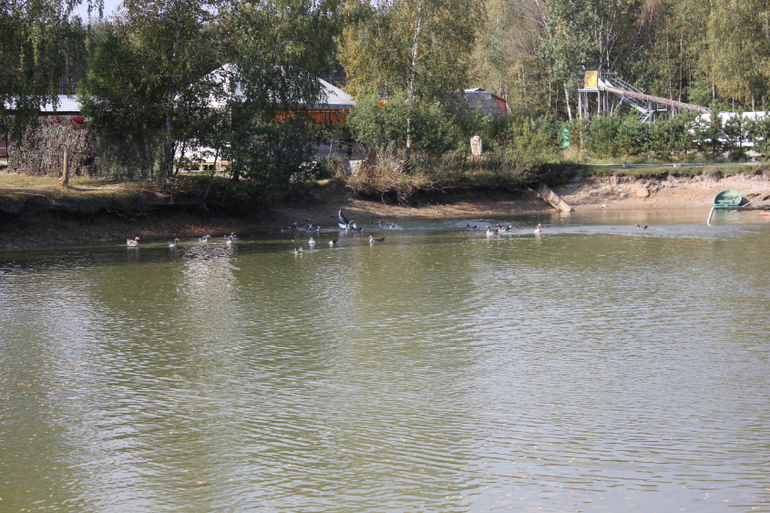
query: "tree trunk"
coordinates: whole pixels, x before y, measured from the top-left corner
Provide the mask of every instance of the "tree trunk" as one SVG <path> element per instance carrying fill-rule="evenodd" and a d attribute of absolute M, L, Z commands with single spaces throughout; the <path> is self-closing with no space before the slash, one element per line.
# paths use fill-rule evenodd
<path fill-rule="evenodd" d="M 417 71 L 416 69 L 418 57 L 418 52 L 420 39 L 421 25 L 421 1 L 417 7 L 417 18 L 415 22 L 415 26 L 413 36 L 412 57 L 409 81 L 408 83 L 407 108 L 406 145 L 406 160 L 408 161 L 410 154 L 412 141 L 411 130 L 411 124 L 414 107 L 414 89 Z"/>
<path fill-rule="evenodd" d="M 568 115 L 569 120 L 573 119 L 570 102 L 570 98 L 567 84 L 565 81 L 563 84 Z"/>

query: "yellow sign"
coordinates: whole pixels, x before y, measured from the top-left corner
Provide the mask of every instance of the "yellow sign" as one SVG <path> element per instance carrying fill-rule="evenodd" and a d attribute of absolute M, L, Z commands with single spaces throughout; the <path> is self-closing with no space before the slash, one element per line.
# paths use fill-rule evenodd
<path fill-rule="evenodd" d="M 585 88 L 589 88 L 593 89 L 597 88 L 598 75 L 598 71 L 588 71 L 585 75 Z"/>

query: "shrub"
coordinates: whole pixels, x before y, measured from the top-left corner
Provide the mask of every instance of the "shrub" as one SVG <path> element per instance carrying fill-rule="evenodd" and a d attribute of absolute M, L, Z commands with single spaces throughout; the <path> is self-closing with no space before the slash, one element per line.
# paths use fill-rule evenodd
<path fill-rule="evenodd" d="M 600 157 L 612 157 L 620 154 L 620 150 L 618 146 L 618 135 L 622 121 L 621 117 L 606 115 L 591 118 L 590 122 L 586 125 L 585 138 L 585 146 L 586 150 Z"/>
<path fill-rule="evenodd" d="M 406 94 L 396 93 L 386 101 L 380 99 L 378 95 L 367 95 L 358 99 L 355 111 L 347 118 L 347 123 L 355 137 L 360 143 L 379 152 L 391 153 L 397 149 L 406 147 L 407 118 L 408 108 L 413 108 L 411 124 L 412 144 L 413 150 L 437 156 L 457 148 L 463 137 L 452 109 L 439 100 L 427 100 L 423 102 L 415 102 L 414 107 L 407 107 Z"/>
<path fill-rule="evenodd" d="M 95 146 L 100 175 L 113 180 L 134 180 L 138 179 L 159 182 L 165 180 L 166 175 L 162 168 L 163 159 L 161 135 L 158 131 L 148 129 L 139 133 L 127 134 L 121 137 L 113 137 L 101 136 L 96 138 Z"/>
<path fill-rule="evenodd" d="M 8 166 L 9 171 L 41 176 L 59 176 L 62 172 L 64 146 L 68 146 L 68 168 L 71 176 L 96 176 L 94 137 L 86 128 L 82 118 L 75 118 L 51 116 L 40 118 L 36 127 L 27 129 L 19 145 L 9 145 Z"/>
<path fill-rule="evenodd" d="M 225 156 L 231 163 L 229 171 L 234 178 L 244 177 L 256 187 L 258 200 L 267 203 L 281 199 L 294 189 L 296 184 L 309 178 L 313 173 L 311 143 L 307 123 L 300 116 L 283 120 L 264 121 L 258 124 L 236 144 L 229 147 Z"/>

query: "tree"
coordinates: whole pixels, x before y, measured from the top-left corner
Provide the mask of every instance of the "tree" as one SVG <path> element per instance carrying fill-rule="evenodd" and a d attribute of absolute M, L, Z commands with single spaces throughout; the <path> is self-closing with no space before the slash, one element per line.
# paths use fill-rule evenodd
<path fill-rule="evenodd" d="M 227 58 L 233 64 L 222 70 L 228 84 L 224 109 L 227 113 L 226 134 L 219 142 L 219 146 L 232 164 L 232 178 L 237 181 L 241 175 L 276 186 L 286 182 L 303 162 L 307 162 L 309 138 L 302 110 L 316 106 L 324 101 L 325 92 L 318 77 L 326 75 L 330 68 L 340 24 L 337 0 L 316 1 L 302 0 L 264 0 L 259 2 L 234 3 L 221 19 L 230 31 L 227 47 Z"/>
<path fill-rule="evenodd" d="M 91 128 L 99 135 L 116 137 L 151 130 L 160 133 L 163 147 L 162 176 L 169 180 L 174 174 L 175 159 L 186 142 L 195 139 L 207 116 L 213 113 L 211 98 L 219 95 L 223 84 L 209 73 L 220 63 L 221 54 L 215 19 L 217 10 L 222 5 L 220 1 L 144 0 L 125 0 L 125 14 L 103 25 L 93 44 L 92 57 L 79 91 L 83 112 L 92 119 Z"/>
<path fill-rule="evenodd" d="M 475 42 L 476 35 L 484 16 L 484 3 L 473 0 L 393 0 L 371 4 L 364 0 L 355 0 L 348 5 L 347 13 L 353 22 L 345 29 L 341 42 L 341 59 L 349 78 L 349 90 L 357 96 L 373 92 L 387 98 L 400 91 L 405 91 L 407 109 L 405 146 L 408 154 L 412 146 L 412 114 L 420 101 L 451 97 L 450 92 L 466 86 L 471 64 L 470 58 Z"/>
<path fill-rule="evenodd" d="M 81 0 L 39 0 L 33 1 L 0 2 L 0 122 L 8 127 L 12 139 L 19 142 L 26 127 L 35 125 L 41 105 L 49 104 L 58 105 L 57 97 L 61 80 L 71 76 L 84 54 L 84 39 L 85 29 L 78 18 L 70 19 L 73 9 L 80 4 Z M 102 0 L 88 0 L 89 9 L 102 10 Z"/>
<path fill-rule="evenodd" d="M 768 82 L 770 77 L 770 5 L 764 0 L 716 0 L 709 18 L 706 36 L 708 51 L 704 52 L 704 65 L 709 77 L 721 93 L 723 100 L 729 98 L 738 99 L 741 104 L 754 110 L 756 99 L 767 95 L 769 91 Z"/>
<path fill-rule="evenodd" d="M 546 18 L 543 4 L 537 0 L 489 0 L 486 24 L 480 29 L 473 57 L 474 62 L 472 74 L 475 85 L 491 91 L 507 100 L 511 108 L 523 108 L 539 114 L 546 112 L 553 114 L 555 105 L 553 99 L 548 67 L 539 54 L 539 48 Z"/>
<path fill-rule="evenodd" d="M 570 92 L 576 89 L 577 82 L 582 76 L 581 72 L 596 67 L 603 63 L 611 69 L 620 57 L 619 49 L 621 37 L 629 32 L 633 18 L 627 14 L 634 9 L 638 0 L 545 0 L 547 11 L 547 22 L 540 52 L 553 73 L 553 79 L 563 87 L 569 117 L 572 118 L 570 103 Z"/>

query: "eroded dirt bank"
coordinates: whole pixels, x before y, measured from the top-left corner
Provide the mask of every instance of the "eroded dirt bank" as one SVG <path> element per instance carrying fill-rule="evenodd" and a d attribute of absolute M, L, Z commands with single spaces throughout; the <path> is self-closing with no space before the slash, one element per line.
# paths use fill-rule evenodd
<path fill-rule="evenodd" d="M 196 236 L 208 232 L 217 235 L 263 228 L 276 229 L 296 223 L 336 226 L 338 209 L 343 209 L 347 216 L 366 226 L 368 221 L 447 217 L 475 219 L 531 212 L 545 212 L 553 209 L 528 190 L 504 191 L 473 188 L 452 189 L 417 196 L 407 205 L 388 204 L 378 200 L 358 198 L 341 184 L 326 188 L 316 189 L 292 201 L 277 205 L 269 210 L 256 211 L 244 216 L 231 217 L 194 209 L 155 205 L 135 220 L 125 220 L 102 211 L 94 213 L 74 211 L 67 208 L 21 208 L 14 212 L 0 212 L 0 248 L 12 248 L 119 241 L 138 236 L 147 239 Z M 755 205 L 767 204 L 770 200 L 770 174 L 741 175 L 718 178 L 703 176 L 688 178 L 670 177 L 658 180 L 611 176 L 599 178 L 576 179 L 565 186 L 553 189 L 577 211 L 604 209 L 628 210 L 709 209 L 716 193 L 727 188 L 737 189 Z"/>

